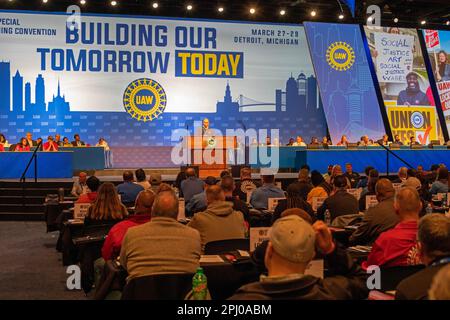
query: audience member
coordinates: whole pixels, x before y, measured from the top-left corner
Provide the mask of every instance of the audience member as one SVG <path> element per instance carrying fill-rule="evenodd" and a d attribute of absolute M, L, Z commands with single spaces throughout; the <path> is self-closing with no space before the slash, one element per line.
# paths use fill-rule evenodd
<path fill-rule="evenodd" d="M 100 181 L 97 177 L 93 176 L 91 176 L 86 180 L 86 184 L 88 189 L 88 192 L 84 193 L 81 194 L 76 202 L 77 203 L 91 203 L 95 201 L 97 197 L 97 192 L 100 186 Z"/>
<path fill-rule="evenodd" d="M 273 183 L 275 179 L 274 175 L 262 175 L 263 185 L 252 192 L 250 200 L 250 204 L 256 209 L 268 209 L 268 198 L 284 198 L 285 196 L 284 192 Z"/>
<path fill-rule="evenodd" d="M 430 192 L 433 195 L 439 193 L 446 193 L 448 192 L 449 178 L 448 169 L 444 167 L 445 168 L 439 168 L 437 178 L 435 182 L 433 182 L 431 187 Z"/>
<path fill-rule="evenodd" d="M 147 179 L 145 171 L 141 168 L 142 169 L 137 169 L 135 172 L 136 179 L 136 183 L 144 188 L 144 190 L 151 190 L 151 184 L 149 181 L 149 179 Z"/>
<path fill-rule="evenodd" d="M 357 184 L 356 188 L 365 188 L 367 187 L 370 171 L 374 169 L 375 168 L 371 166 L 367 166 L 364 171 L 365 171 L 365 176 L 361 178 L 360 179 Z"/>
<path fill-rule="evenodd" d="M 209 176 L 205 179 L 204 184 L 204 191 L 193 196 L 190 201 L 186 203 L 186 213 L 190 216 L 198 212 L 203 211 L 206 209 L 207 205 L 206 194 L 206 190 L 210 187 L 217 184 L 217 182 L 216 178 L 212 176 Z"/>
<path fill-rule="evenodd" d="M 309 193 L 312 189 L 313 187 L 310 181 L 309 174 L 309 170 L 305 169 L 300 169 L 298 176 L 298 180 L 290 185 L 295 185 L 295 189 L 297 190 L 305 202 Z"/>
<path fill-rule="evenodd" d="M 450 300 L 450 266 L 448 265 L 438 272 L 435 277 L 429 292 L 429 300 Z"/>
<path fill-rule="evenodd" d="M 235 189 L 233 193 L 236 197 L 237 195 L 241 200 L 246 202 L 248 201 L 247 197 L 247 193 L 249 193 L 253 192 L 256 188 L 260 186 L 257 182 L 253 181 L 251 175 L 251 170 L 249 167 L 245 167 L 240 169 L 240 180 L 236 185 Z"/>
<path fill-rule="evenodd" d="M 403 300 L 421 300 L 426 298 L 433 279 L 440 270 L 449 265 L 450 261 L 450 219 L 444 215 L 440 214 L 430 214 L 425 216 L 419 221 L 418 236 L 420 256 L 423 262 L 427 267 L 424 269 L 401 281 L 396 290 L 396 299 Z"/>
<path fill-rule="evenodd" d="M 115 188 L 112 183 L 106 182 L 101 185 L 98 191 L 98 194 L 96 199 L 89 208 L 85 217 L 84 222 L 84 227 L 95 225 L 108 225 L 113 226 L 113 225 L 127 217 L 128 213 L 127 209 L 120 201 Z"/>
<path fill-rule="evenodd" d="M 419 214 L 422 208 L 422 204 L 418 192 L 412 188 L 404 187 L 397 191 L 394 202 L 394 208 L 399 217 L 400 221 L 394 228 L 384 232 L 380 235 L 374 243 L 367 260 L 363 264 L 364 269 L 372 265 L 387 267 L 404 266 L 422 264 L 418 254 L 417 237 Z"/>
<path fill-rule="evenodd" d="M 358 202 L 359 204 L 359 211 L 362 212 L 366 211 L 366 197 L 371 195 L 375 195 L 376 194 L 375 189 L 376 183 L 378 182 L 379 178 L 379 174 L 377 170 L 373 169 L 369 172 L 369 176 L 367 185 L 362 191 L 360 195 L 360 198 Z"/>
<path fill-rule="evenodd" d="M 152 207 L 155 199 L 155 194 L 149 190 L 145 190 L 140 192 L 136 200 L 135 209 L 135 213 L 130 215 L 127 219 L 114 225 L 109 232 L 102 247 L 102 256 L 105 261 L 114 259 L 120 255 L 121 248 L 123 239 L 129 228 L 149 222 L 151 218 Z"/>
<path fill-rule="evenodd" d="M 195 273 L 199 265 L 201 250 L 200 236 L 197 230 L 188 227 L 182 224 L 177 221 L 178 213 L 178 199 L 173 191 L 164 191 L 156 195 L 153 206 L 151 216 L 151 221 L 129 229 L 126 234 L 123 241 L 120 256 L 121 265 L 128 271 L 128 280 L 148 275 L 159 274 L 182 273 Z"/>
<path fill-rule="evenodd" d="M 347 192 L 348 186 L 348 180 L 344 175 L 340 175 L 335 177 L 334 182 L 334 188 L 330 197 L 326 199 L 322 205 L 317 209 L 317 218 L 321 220 L 325 220 L 325 211 L 329 209 L 331 220 L 331 222 L 336 218 L 343 215 L 358 214 L 358 203 L 355 197 Z"/>
<path fill-rule="evenodd" d="M 346 252 L 335 245 L 330 231 L 324 223 L 319 221 L 312 226 L 301 218 L 295 215 L 290 215 L 276 221 L 269 234 L 270 238 L 265 255 L 265 265 L 268 271 L 268 276 L 262 275 L 259 282 L 247 284 L 240 288 L 231 299 L 236 300 L 251 300 L 268 299 L 277 300 L 282 299 L 325 300 L 364 299 L 369 295 L 366 283 L 366 274 L 356 266 Z M 328 256 L 329 268 L 334 276 L 322 279 L 309 275 L 305 275 L 306 269 L 316 254 L 316 249 L 320 254 Z"/>
<path fill-rule="evenodd" d="M 173 186 L 178 190 L 180 199 L 181 198 L 184 198 L 181 188 L 181 185 L 182 181 L 186 180 L 186 172 L 184 171 L 180 171 L 177 175 L 176 179 Z"/>
<path fill-rule="evenodd" d="M 204 188 L 204 182 L 197 177 L 194 168 L 187 168 L 186 171 L 186 178 L 185 180 L 181 182 L 181 190 L 184 197 L 185 202 L 188 203 L 192 198 L 195 195 L 203 192 Z"/>
<path fill-rule="evenodd" d="M 225 201 L 225 195 L 222 189 L 219 186 L 215 185 L 210 187 L 206 190 L 207 204 L 207 209 L 194 215 L 188 225 L 189 226 L 199 231 L 201 240 L 202 250 L 203 252 L 204 247 L 208 242 L 231 239 L 241 239 L 245 238 L 246 230 L 243 215 L 241 212 L 233 210 L 233 203 Z"/>
<path fill-rule="evenodd" d="M 317 197 L 321 197 L 323 198 L 328 197 L 332 190 L 332 187 L 327 183 L 326 183 L 324 178 L 317 170 L 313 170 L 311 173 L 311 180 L 313 187 L 307 196 L 307 201 L 311 206 L 313 203 L 313 199 Z"/>
<path fill-rule="evenodd" d="M 310 216 L 310 220 L 315 220 L 314 212 L 310 204 L 305 201 L 303 197 L 302 191 L 303 191 L 300 185 L 296 183 L 292 183 L 294 184 L 289 185 L 287 189 L 287 195 L 286 199 L 279 201 L 276 207 L 272 216 L 272 224 L 278 219 L 279 219 L 284 211 L 288 209 L 297 208 L 302 209 L 307 212 Z"/>
<path fill-rule="evenodd" d="M 87 173 L 85 172 L 80 172 L 77 180 L 75 180 L 71 191 L 71 195 L 78 198 L 81 194 L 84 194 L 89 192 L 88 187 L 86 183 L 87 177 Z"/>
<path fill-rule="evenodd" d="M 399 218 L 394 209 L 394 202 L 395 190 L 391 182 L 387 179 L 380 179 L 376 184 L 375 189 L 378 202 L 376 206 L 369 208 L 364 215 L 362 222 L 351 236 L 349 242 L 353 245 L 370 245 L 378 238 L 380 234 L 396 226 L 399 221 Z"/>
<path fill-rule="evenodd" d="M 122 183 L 117 186 L 117 190 L 121 198 L 122 203 L 126 205 L 127 206 L 133 206 L 139 193 L 145 189 L 140 185 L 134 183 L 134 177 L 132 172 L 130 171 L 125 171 L 123 174 L 123 183 Z"/>
<path fill-rule="evenodd" d="M 401 183 L 405 182 L 408 177 L 408 168 L 406 167 L 400 167 L 398 173 L 398 178 L 393 181 L 393 183 Z"/>
<path fill-rule="evenodd" d="M 233 210 L 238 211 L 239 211 L 243 214 L 244 218 L 244 220 L 248 222 L 250 218 L 250 214 L 249 209 L 246 203 L 238 198 L 238 197 L 233 196 L 233 193 L 235 188 L 234 179 L 230 176 L 228 176 L 223 178 L 220 184 L 221 187 L 225 195 L 225 200 L 230 202 L 233 203 Z"/>
<path fill-rule="evenodd" d="M 353 171 L 353 168 L 351 163 L 345 163 L 346 171 L 344 175 L 350 182 L 351 188 L 356 188 L 356 186 L 359 180 L 360 175 L 356 172 Z"/>

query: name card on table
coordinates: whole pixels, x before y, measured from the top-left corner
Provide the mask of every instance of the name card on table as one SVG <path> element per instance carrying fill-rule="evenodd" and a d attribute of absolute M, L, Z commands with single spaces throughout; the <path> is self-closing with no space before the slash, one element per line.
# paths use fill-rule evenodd
<path fill-rule="evenodd" d="M 360 195 L 362 191 L 362 189 L 360 188 L 356 189 L 358 188 L 350 188 L 352 189 L 347 189 L 347 192 L 352 195 L 358 200 L 360 199 Z"/>
<path fill-rule="evenodd" d="M 305 269 L 305 274 L 317 277 L 318 278 L 324 278 L 324 261 L 323 259 L 319 259 L 317 260 L 312 260 L 307 267 L 306 271 Z"/>
<path fill-rule="evenodd" d="M 74 206 L 74 219 L 77 220 L 83 220 L 85 217 L 91 204 L 89 203 L 75 203 Z"/>
<path fill-rule="evenodd" d="M 279 197 L 281 198 L 269 198 L 268 201 L 268 211 L 273 212 L 278 204 L 279 201 L 285 199 L 284 197 Z"/>
<path fill-rule="evenodd" d="M 178 211 L 178 215 L 177 220 L 180 221 L 184 221 L 186 220 L 185 211 L 185 200 L 182 198 L 180 198 L 179 201 Z"/>
<path fill-rule="evenodd" d="M 263 242 L 267 240 L 269 240 L 269 233 L 270 227 L 258 227 L 256 228 L 250 228 L 250 252 L 252 252 Z"/>
<path fill-rule="evenodd" d="M 378 203 L 378 199 L 377 201 L 376 195 L 367 195 L 366 198 L 366 211 L 369 207 L 370 208 L 377 205 Z"/>
<path fill-rule="evenodd" d="M 313 197 L 312 200 L 312 208 L 314 212 L 317 212 L 317 210 L 323 203 L 327 198 L 328 197 Z"/>

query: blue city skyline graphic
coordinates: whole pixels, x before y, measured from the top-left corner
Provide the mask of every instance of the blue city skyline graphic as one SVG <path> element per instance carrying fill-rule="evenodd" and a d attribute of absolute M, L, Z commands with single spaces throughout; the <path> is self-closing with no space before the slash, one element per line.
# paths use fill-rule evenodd
<path fill-rule="evenodd" d="M 322 103 L 319 96 L 316 78 L 312 75 L 308 76 L 301 72 L 295 78 L 293 73 L 287 79 L 285 88 L 274 90 L 274 102 L 261 102 L 241 94 L 233 100 L 232 91 L 232 82 L 224 82 L 225 93 L 216 104 L 216 112 L 206 113 L 181 113 L 165 112 L 152 122 L 138 122 L 125 112 L 71 111 L 71 103 L 65 99 L 63 79 L 58 79 L 57 91 L 50 101 L 46 101 L 46 83 L 44 74 L 37 74 L 33 82 L 24 79 L 19 69 L 12 75 L 10 62 L 0 61 L 0 132 L 4 134 L 11 143 L 15 143 L 28 132 L 32 132 L 34 138 L 41 137 L 45 140 L 48 135 L 59 134 L 72 140 L 74 134 L 81 134 L 81 139 L 94 146 L 100 137 L 105 138 L 111 146 L 131 147 L 170 146 L 177 142 L 171 140 L 172 129 L 187 129 L 194 135 L 194 124 L 206 117 L 210 120 L 212 128 L 220 130 L 225 134 L 226 129 L 279 129 L 280 144 L 287 144 L 289 139 L 301 134 L 307 140 L 314 136 L 321 137 L 327 135 L 327 128 Z M 254 111 L 254 108 L 271 108 L 271 111 Z"/>

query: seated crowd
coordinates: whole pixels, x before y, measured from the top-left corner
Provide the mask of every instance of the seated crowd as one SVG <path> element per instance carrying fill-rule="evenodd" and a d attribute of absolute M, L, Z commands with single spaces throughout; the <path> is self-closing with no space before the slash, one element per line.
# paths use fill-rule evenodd
<path fill-rule="evenodd" d="M 395 299 L 450 299 L 448 292 L 449 281 L 445 284 L 436 279 L 449 279 L 450 245 L 450 217 L 443 213 L 434 213 L 428 208 L 438 208 L 438 197 L 448 193 L 449 181 L 448 169 L 442 165 L 433 166 L 429 171 L 400 168 L 397 179 L 393 181 L 381 177 L 376 169 L 369 167 L 365 170 L 365 176 L 359 176 L 348 162 L 344 173 L 340 165 L 331 166 L 324 175 L 317 171 L 309 172 L 309 166 L 302 166 L 297 180 L 287 186 L 286 192 L 276 185 L 274 175 L 261 174 L 261 182 L 252 180 L 251 168 L 242 168 L 239 182 L 235 183 L 228 170 L 222 173 L 219 182 L 213 176 L 201 181 L 193 168 L 186 169 L 185 174 L 179 176 L 173 187 L 163 183 L 153 189 L 143 169 L 123 172 L 123 182 L 116 187 L 110 183 L 101 184 L 98 178 L 81 173 L 71 192 L 81 203 L 91 203 L 84 220 L 84 227 L 102 224 L 110 227 L 102 249 L 103 265 L 106 260 L 118 260 L 128 275 L 127 281 L 149 275 L 183 273 L 194 273 L 200 265 L 200 259 L 208 243 L 221 240 L 248 238 L 249 228 L 254 227 L 268 214 L 267 227 L 271 227 L 268 238 L 252 252 L 251 259 L 260 272 L 260 281 L 244 284 L 230 299 L 367 299 L 370 293 L 366 283 L 369 267 L 375 265 L 383 269 L 399 267 L 422 266 L 421 270 L 402 280 L 396 290 Z M 315 258 L 325 259 L 326 277 L 320 278 L 307 274 L 308 265 Z M 361 262 L 351 257 L 346 247 L 355 245 L 371 246 L 370 252 Z M 337 228 L 349 227 L 352 231 L 346 244 L 333 237 Z M 361 197 L 376 197 L 376 203 L 361 203 Z M 281 198 L 273 209 L 268 207 L 270 198 Z M 180 212 L 180 196 L 185 200 L 185 212 Z M 188 221 L 179 220 L 186 215 Z M 359 199 L 352 190 L 360 194 Z"/>

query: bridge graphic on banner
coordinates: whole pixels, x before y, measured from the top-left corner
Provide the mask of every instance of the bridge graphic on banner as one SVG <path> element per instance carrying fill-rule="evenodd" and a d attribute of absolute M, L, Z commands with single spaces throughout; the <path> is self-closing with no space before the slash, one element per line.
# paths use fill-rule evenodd
<path fill-rule="evenodd" d="M 251 98 L 245 97 L 245 96 L 241 94 L 236 102 L 238 102 L 240 107 L 241 108 L 246 107 L 265 106 L 276 106 L 276 104 L 275 103 L 263 102 L 255 100 Z"/>

